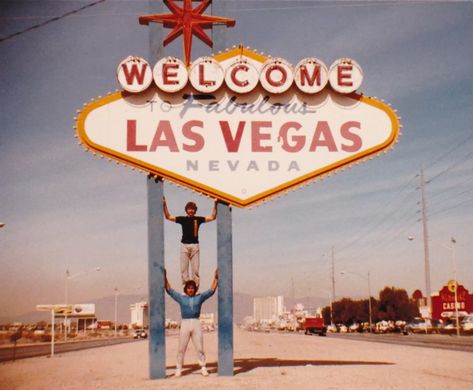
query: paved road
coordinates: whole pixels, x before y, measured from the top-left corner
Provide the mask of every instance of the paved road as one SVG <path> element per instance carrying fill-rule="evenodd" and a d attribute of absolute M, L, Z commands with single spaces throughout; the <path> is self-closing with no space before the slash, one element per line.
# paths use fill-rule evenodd
<path fill-rule="evenodd" d="M 458 337 L 455 335 L 435 335 L 415 334 L 411 335 L 393 334 L 345 333 L 335 333 L 333 334 L 329 334 L 329 337 L 335 337 L 343 339 L 387 343 L 422 347 L 440 349 L 469 352 L 473 352 L 473 336 L 462 336 Z"/>
<path fill-rule="evenodd" d="M 56 342 L 54 348 L 56 354 L 84 349 L 100 347 L 137 341 L 130 337 L 120 337 L 116 338 L 112 338 L 91 340 L 64 342 Z M 20 359 L 39 356 L 46 356 L 51 354 L 51 347 L 50 343 L 43 343 L 35 345 L 18 345 L 15 352 L 13 346 L 4 347 L 0 348 L 0 362 L 12 360 L 15 354 L 15 359 Z"/>
<path fill-rule="evenodd" d="M 333 337 L 335 338 L 369 342 L 374 342 L 413 346 L 429 348 L 442 349 L 467 352 L 473 352 L 473 336 L 467 336 L 463 335 L 459 337 L 455 335 L 421 334 L 415 334 L 405 335 L 397 333 L 389 334 L 352 333 L 327 333 L 327 337 Z M 299 337 L 320 337 L 316 335 L 308 336 L 301 332 L 296 333 L 290 332 L 271 331 L 271 333 L 279 333 L 290 334 Z"/>
<path fill-rule="evenodd" d="M 351 340 L 414 346 L 429 348 L 468 352 L 473 352 L 473 336 L 462 336 L 458 338 L 454 335 L 428 335 L 418 334 L 405 336 L 398 334 L 390 334 L 348 333 L 344 334 L 340 333 L 333 334 L 329 332 L 328 337 Z M 84 349 L 100 347 L 137 341 L 128 337 L 124 338 L 123 337 L 115 339 L 113 338 L 73 342 L 60 342 L 55 344 L 55 354 Z M 18 345 L 15 352 L 15 359 L 19 359 L 38 356 L 46 356 L 50 355 L 50 343 L 45 344 L 31 345 Z M 2 347 L 0 350 L 0 362 L 13 360 L 14 351 L 12 347 Z M 317 336 L 307 336 L 301 333 L 288 333 L 300 337 L 319 337 Z"/>

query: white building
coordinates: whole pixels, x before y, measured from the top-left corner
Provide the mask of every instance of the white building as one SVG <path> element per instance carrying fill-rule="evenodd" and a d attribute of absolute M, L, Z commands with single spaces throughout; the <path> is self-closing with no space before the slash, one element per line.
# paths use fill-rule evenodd
<path fill-rule="evenodd" d="M 131 322 L 130 326 L 133 327 L 145 328 L 149 327 L 148 305 L 147 302 L 138 302 L 130 305 L 131 315 Z"/>
<path fill-rule="evenodd" d="M 284 311 L 284 296 L 271 297 L 273 296 L 268 296 L 266 297 L 258 297 L 254 298 L 253 305 L 253 316 L 256 322 L 265 322 L 276 321 L 279 317 L 283 315 Z"/>

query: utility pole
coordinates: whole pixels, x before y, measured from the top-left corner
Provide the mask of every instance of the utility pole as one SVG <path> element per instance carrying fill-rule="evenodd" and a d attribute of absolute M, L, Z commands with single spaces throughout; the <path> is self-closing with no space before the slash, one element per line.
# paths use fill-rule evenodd
<path fill-rule="evenodd" d="M 424 256 L 425 274 L 425 282 L 427 306 L 430 314 L 431 312 L 431 290 L 430 271 L 429 248 L 428 240 L 429 240 L 428 230 L 427 211 L 426 197 L 425 190 L 425 186 L 426 182 L 424 176 L 424 170 L 422 165 L 420 176 L 421 202 L 422 223 L 423 229 Z"/>
<path fill-rule="evenodd" d="M 114 337 L 117 337 L 117 320 L 118 298 L 118 289 L 116 286 L 114 289 L 115 301 L 115 305 L 114 310 L 115 308 L 114 315 Z"/>
<path fill-rule="evenodd" d="M 65 303 L 66 307 L 68 303 L 68 280 L 70 276 L 70 273 L 68 269 L 66 269 L 65 284 Z M 64 327 L 64 340 L 66 343 L 67 339 L 67 309 L 66 309 L 63 323 Z"/>
<path fill-rule="evenodd" d="M 291 298 L 293 302 L 291 303 L 295 304 L 295 292 L 294 283 L 294 279 L 295 278 L 291 277 Z"/>
<path fill-rule="evenodd" d="M 331 269 L 332 287 L 332 300 L 335 301 L 336 294 L 335 291 L 335 261 L 334 248 L 332 245 L 331 254 L 331 260 L 332 260 L 331 265 Z"/>
<path fill-rule="evenodd" d="M 330 304 L 331 310 L 330 308 L 331 323 L 332 327 L 334 325 L 333 316 L 333 303 L 335 300 L 335 261 L 334 248 L 332 245 L 331 252 L 331 273 L 332 289 L 331 306 Z"/>
<path fill-rule="evenodd" d="M 458 293 L 457 270 L 455 252 L 455 247 L 456 241 L 454 237 L 451 237 L 452 262 L 453 264 L 453 271 L 455 287 L 454 295 L 455 305 L 456 327 L 456 334 L 458 338 L 460 335 L 459 312 L 458 314 Z"/>
<path fill-rule="evenodd" d="M 370 276 L 370 272 L 369 270 L 367 274 L 368 286 L 368 290 L 369 298 L 368 296 L 369 310 L 369 324 L 370 328 L 369 332 L 372 333 L 372 311 L 371 292 L 371 287 Z"/>

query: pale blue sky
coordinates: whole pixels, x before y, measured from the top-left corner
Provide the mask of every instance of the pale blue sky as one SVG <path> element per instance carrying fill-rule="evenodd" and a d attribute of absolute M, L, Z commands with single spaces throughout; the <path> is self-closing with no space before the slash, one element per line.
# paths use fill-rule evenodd
<path fill-rule="evenodd" d="M 452 276 L 450 236 L 457 238 L 456 253 L 460 284 L 473 291 L 472 233 L 473 211 L 473 79 L 470 74 L 473 67 L 473 2 L 386 1 L 376 2 L 254 1 L 228 1 L 227 17 L 236 18 L 236 27 L 227 31 L 228 47 L 242 43 L 273 56 L 283 57 L 294 64 L 304 57 L 316 56 L 329 65 L 339 57 L 352 57 L 362 65 L 365 79 L 359 91 L 385 100 L 398 110 L 403 127 L 399 143 L 390 152 L 255 208 L 233 211 L 235 291 L 256 294 L 290 295 L 293 277 L 296 296 L 326 297 L 330 288 L 330 247 L 335 246 L 337 295 L 363 296 L 368 286 L 360 277 L 338 275 L 339 270 L 371 274 L 373 293 L 386 285 L 425 290 L 419 206 L 419 170 L 425 165 L 430 235 L 432 291 L 438 290 Z M 148 58 L 148 28 L 138 25 L 137 16 L 148 13 L 148 1 L 111 0 L 0 42 L 1 73 L 0 162 L 0 221 L 7 224 L 0 231 L 0 312 L 18 314 L 33 310 L 35 304 L 63 302 L 65 269 L 84 274 L 70 281 L 70 301 L 81 302 L 113 294 L 114 286 L 123 291 L 147 290 L 147 268 L 146 175 L 85 153 L 73 136 L 74 115 L 84 102 L 119 88 L 115 75 L 116 65 L 129 54 Z M 0 39 L 90 3 L 91 1 L 56 0 L 52 1 L 0 1 Z M 209 283 L 216 264 L 216 223 L 201 227 L 203 284 Z M 196 200 L 203 215 L 210 213 L 213 201 L 166 183 L 165 190 L 171 213 L 179 214 L 187 200 Z M 179 225 L 166 223 L 166 264 L 173 284 L 178 283 L 178 257 Z M 196 41 L 193 58 L 209 51 Z M 181 56 L 180 39 L 167 52 Z M 103 271 L 86 273 L 99 265 Z M 417 239 L 408 242 L 409 234 Z"/>

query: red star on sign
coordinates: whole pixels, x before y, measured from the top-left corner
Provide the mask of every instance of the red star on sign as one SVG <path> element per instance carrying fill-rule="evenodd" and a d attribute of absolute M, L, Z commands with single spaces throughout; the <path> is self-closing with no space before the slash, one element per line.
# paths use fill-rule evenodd
<path fill-rule="evenodd" d="M 210 4 L 212 0 L 204 0 L 197 6 L 193 10 L 192 5 L 192 0 L 183 0 L 183 8 L 177 6 L 173 0 L 163 0 L 172 13 L 168 14 L 163 14 L 145 15 L 139 17 L 139 23 L 143 25 L 149 25 L 150 22 L 155 22 L 162 23 L 164 28 L 172 28 L 172 30 L 163 41 L 164 47 L 183 34 L 183 41 L 185 60 L 186 65 L 190 66 L 192 43 L 192 35 L 194 35 L 210 47 L 214 47 L 212 40 L 203 29 L 210 29 L 214 25 L 225 25 L 232 28 L 235 24 L 235 20 L 221 17 L 202 15 Z"/>

